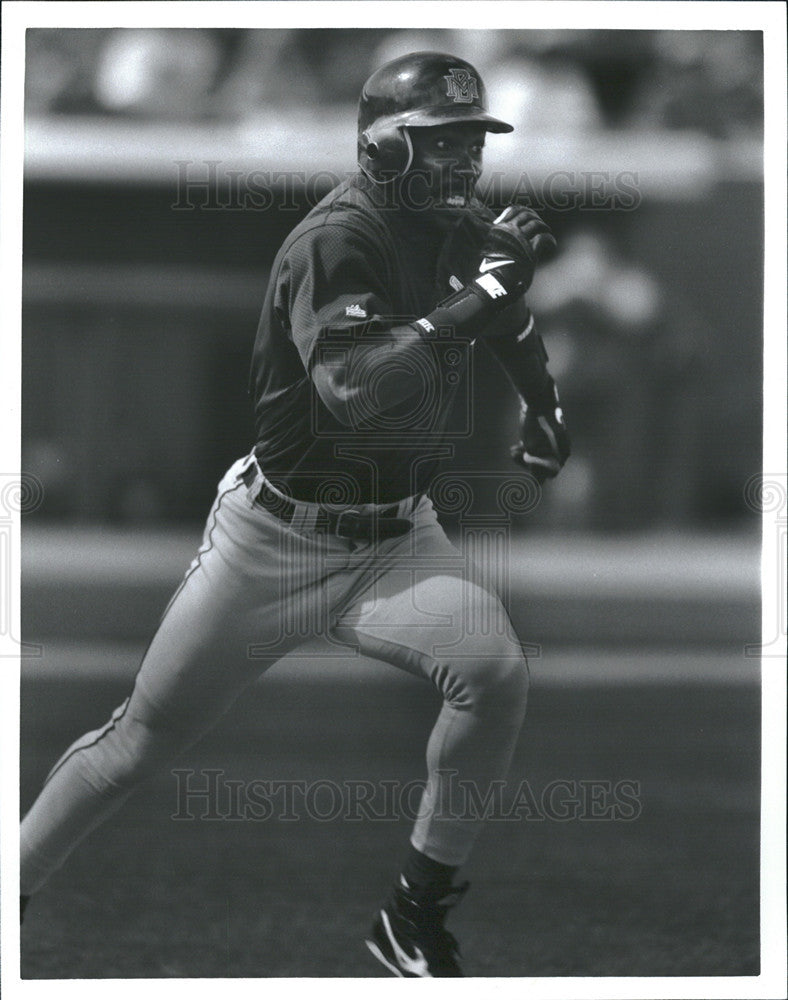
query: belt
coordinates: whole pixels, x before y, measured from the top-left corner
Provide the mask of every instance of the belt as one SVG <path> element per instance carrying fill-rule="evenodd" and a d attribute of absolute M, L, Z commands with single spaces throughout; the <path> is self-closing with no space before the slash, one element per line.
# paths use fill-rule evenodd
<path fill-rule="evenodd" d="M 375 539 L 397 537 L 405 534 L 412 529 L 413 523 L 409 519 L 397 517 L 398 504 L 394 506 L 370 513 L 351 508 L 335 511 L 320 505 L 318 509 L 312 530 L 335 534 L 339 538 L 371 541 Z M 264 482 L 260 491 L 254 502 L 286 523 L 291 523 L 298 508 L 298 503 L 276 493 Z M 255 473 L 252 466 L 241 478 L 249 486 L 253 480 Z"/>

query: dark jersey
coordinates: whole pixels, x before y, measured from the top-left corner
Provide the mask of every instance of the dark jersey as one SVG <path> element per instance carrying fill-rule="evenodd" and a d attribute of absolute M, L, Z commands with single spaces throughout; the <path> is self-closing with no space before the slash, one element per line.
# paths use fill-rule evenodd
<path fill-rule="evenodd" d="M 339 420 L 322 400 L 310 375 L 317 362 L 342 364 L 343 355 L 357 338 L 371 339 L 423 316 L 475 274 L 481 244 L 491 216 L 481 205 L 473 205 L 448 229 L 439 227 L 426 212 L 408 211 L 386 203 L 385 192 L 360 173 L 333 190 L 289 235 L 275 259 L 254 347 L 250 384 L 256 425 L 256 453 L 261 469 L 274 484 L 299 500 L 347 503 L 389 503 L 426 490 L 440 460 L 451 456 L 451 415 L 454 408 L 461 424 L 467 417 L 466 359 L 471 346 L 439 331 L 430 342 L 429 359 L 418 372 L 402 372 L 403 398 L 385 409 L 360 413 L 348 424 Z M 375 398 L 375 379 L 398 376 L 394 370 L 369 371 L 369 398 Z"/>

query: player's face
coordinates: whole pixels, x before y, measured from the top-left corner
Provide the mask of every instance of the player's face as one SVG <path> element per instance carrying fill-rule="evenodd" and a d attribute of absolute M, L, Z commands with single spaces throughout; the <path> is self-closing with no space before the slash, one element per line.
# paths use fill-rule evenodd
<path fill-rule="evenodd" d="M 486 131 L 483 126 L 473 123 L 455 123 L 442 126 L 410 129 L 410 135 L 414 154 L 410 172 L 423 183 L 432 206 L 459 209 L 464 208 L 472 196 L 482 170 L 482 160 Z"/>

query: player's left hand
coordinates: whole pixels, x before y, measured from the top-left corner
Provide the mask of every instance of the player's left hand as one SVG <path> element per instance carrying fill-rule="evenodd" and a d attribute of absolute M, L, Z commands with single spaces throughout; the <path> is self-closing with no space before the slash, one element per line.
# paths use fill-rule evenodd
<path fill-rule="evenodd" d="M 571 453 L 570 442 L 556 388 L 550 376 L 544 401 L 539 406 L 522 403 L 519 442 L 510 449 L 511 456 L 516 463 L 522 466 L 537 479 L 540 484 L 549 478 L 554 478 L 563 466 Z"/>
<path fill-rule="evenodd" d="M 556 242 L 551 231 L 535 210 L 527 207 L 512 205 L 502 211 L 489 229 L 481 250 L 484 264 L 488 265 L 495 261 L 506 262 L 514 266 L 524 292 L 530 287 L 537 265 L 552 256 L 556 248 Z"/>

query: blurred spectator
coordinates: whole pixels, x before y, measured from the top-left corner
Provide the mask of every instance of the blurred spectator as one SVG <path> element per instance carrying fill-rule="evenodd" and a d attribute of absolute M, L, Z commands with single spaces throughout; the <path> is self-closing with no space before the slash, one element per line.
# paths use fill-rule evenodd
<path fill-rule="evenodd" d="M 321 93 L 321 86 L 300 44 L 301 32 L 297 29 L 243 31 L 225 78 L 221 82 L 212 103 L 214 113 L 237 117 L 258 113 L 264 109 L 309 104 Z"/>
<path fill-rule="evenodd" d="M 541 51 L 544 55 L 559 56 L 583 70 L 589 80 L 607 126 L 618 127 L 629 112 L 632 99 L 643 73 L 647 71 L 654 59 L 654 39 L 660 32 L 637 30 L 587 29 L 551 32 L 552 38 L 543 40 Z"/>
<path fill-rule="evenodd" d="M 28 113 L 106 113 L 186 120 L 213 116 L 240 118 L 263 111 L 355 103 L 361 84 L 375 67 L 406 52 L 421 49 L 451 50 L 479 66 L 499 113 L 521 127 L 549 134 L 558 131 L 581 132 L 607 127 L 694 129 L 722 138 L 756 134 L 762 127 L 762 47 L 759 33 L 738 31 L 526 30 L 408 29 L 33 29 L 28 32 L 26 88 Z"/>
<path fill-rule="evenodd" d="M 302 47 L 319 81 L 312 99 L 329 103 L 346 103 L 356 106 L 363 83 L 379 65 L 402 54 L 423 49 L 445 50 L 445 31 L 413 32 L 406 30 L 382 31 L 378 29 L 356 29 L 347 30 L 325 29 L 300 32 L 299 36 Z"/>
<path fill-rule="evenodd" d="M 667 31 L 654 34 L 655 56 L 634 100 L 630 123 L 653 128 L 695 129 L 719 138 L 729 138 L 741 134 L 760 134 L 763 124 L 762 47 L 759 33 L 738 31 Z"/>
<path fill-rule="evenodd" d="M 277 109 L 306 108 L 328 104 L 355 104 L 364 82 L 378 63 L 376 48 L 382 40 L 398 52 L 412 51 L 414 45 L 400 40 L 410 32 L 385 32 L 375 29 L 315 29 L 311 30 L 286 29 L 271 31 L 248 31 L 242 33 L 225 77 L 212 104 L 214 113 L 240 118 Z"/>
<path fill-rule="evenodd" d="M 209 95 L 215 83 L 221 52 L 218 41 L 208 31 L 164 29 L 148 30 L 118 29 L 110 34 L 100 51 L 95 78 L 96 99 L 101 107 L 112 112 L 122 112 L 155 118 L 194 119 L 206 114 Z"/>
<path fill-rule="evenodd" d="M 691 517 L 698 492 L 702 377 L 700 371 L 705 345 L 705 328 L 673 294 L 669 298 L 657 281 L 640 266 L 626 259 L 605 236 L 584 230 L 564 238 L 562 255 L 545 267 L 528 296 L 542 330 L 573 437 L 573 475 L 555 483 L 556 514 L 577 527 L 612 529 L 681 522 Z"/>
<path fill-rule="evenodd" d="M 497 63 L 487 72 L 486 83 L 490 93 L 495 95 L 495 114 L 531 135 L 548 135 L 552 133 L 578 133 L 589 132 L 601 127 L 602 117 L 590 83 L 582 69 L 560 57 L 548 57 L 537 61 L 521 55 L 512 55 L 508 59 Z"/>
<path fill-rule="evenodd" d="M 74 114 L 98 111 L 94 91 L 95 70 L 100 50 L 109 32 L 99 29 L 28 29 L 26 40 L 25 102 L 27 114 L 67 113 Z"/>

